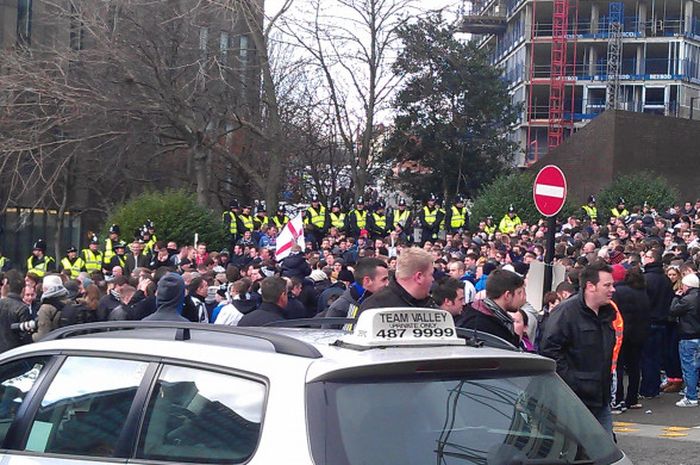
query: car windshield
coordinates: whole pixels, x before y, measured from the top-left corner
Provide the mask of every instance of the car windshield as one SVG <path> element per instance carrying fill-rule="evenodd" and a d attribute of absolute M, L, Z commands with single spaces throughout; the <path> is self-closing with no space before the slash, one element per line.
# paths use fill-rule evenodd
<path fill-rule="evenodd" d="M 308 416 L 312 451 L 316 465 L 401 465 L 456 464 L 500 465 L 513 464 L 609 464 L 622 459 L 623 455 L 585 407 L 555 374 L 546 373 L 537 375 L 479 379 L 460 377 L 413 380 L 403 379 L 382 380 L 322 381 L 308 385 Z"/>

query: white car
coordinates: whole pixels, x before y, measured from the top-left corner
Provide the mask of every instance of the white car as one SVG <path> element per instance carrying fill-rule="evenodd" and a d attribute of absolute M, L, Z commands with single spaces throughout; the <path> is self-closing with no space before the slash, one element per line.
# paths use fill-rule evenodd
<path fill-rule="evenodd" d="M 414 309 L 380 309 L 363 312 L 351 331 L 290 328 L 240 328 L 177 322 L 109 322 L 67 327 L 50 333 L 47 340 L 8 351 L 0 356 L 0 432 L 4 465 L 124 463 L 134 464 L 193 463 L 290 465 L 565 464 L 631 464 L 593 417 L 555 373 L 551 359 L 477 344 L 455 331 L 451 316 L 442 310 Z"/>

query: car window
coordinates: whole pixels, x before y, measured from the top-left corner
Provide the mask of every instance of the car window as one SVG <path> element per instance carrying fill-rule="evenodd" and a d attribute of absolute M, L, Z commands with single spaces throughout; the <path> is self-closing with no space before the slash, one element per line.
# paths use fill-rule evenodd
<path fill-rule="evenodd" d="M 386 465 L 423 465 L 429 463 L 448 465 L 480 464 L 501 465 L 516 463 L 585 463 L 600 465 L 613 463 L 623 458 L 621 453 L 593 416 L 556 375 L 549 373 L 529 376 L 486 378 L 471 376 L 440 376 L 417 379 L 369 379 L 310 383 L 307 406 L 312 453 L 317 465 L 353 465 L 375 463 Z"/>
<path fill-rule="evenodd" d="M 50 357 L 36 357 L 10 362 L 0 366 L 0 444 L 4 439 L 8 430 L 27 394 L 34 384 L 37 378 L 46 365 Z"/>
<path fill-rule="evenodd" d="M 259 382 L 230 375 L 176 366 L 165 366 L 158 379 L 148 407 L 137 454 L 141 459 L 184 461 L 214 463 L 239 463 L 245 461 L 252 455 L 258 442 L 265 395 L 265 385 Z"/>
<path fill-rule="evenodd" d="M 69 357 L 60 368 L 42 400 L 38 411 L 33 421 L 25 449 L 29 451 L 104 457 L 109 457 L 113 455 L 121 430 L 147 366 L 147 362 L 90 357 Z"/>

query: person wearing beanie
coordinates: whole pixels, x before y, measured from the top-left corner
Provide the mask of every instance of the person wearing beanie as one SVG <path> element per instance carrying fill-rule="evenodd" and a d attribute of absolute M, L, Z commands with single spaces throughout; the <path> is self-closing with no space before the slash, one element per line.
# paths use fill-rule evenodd
<path fill-rule="evenodd" d="M 668 314 L 679 319 L 679 350 L 683 379 L 686 386 L 686 396 L 675 404 L 679 407 L 698 407 L 698 370 L 696 362 L 700 356 L 700 280 L 696 274 L 692 273 L 682 277 L 682 287 L 674 298 Z"/>
<path fill-rule="evenodd" d="M 60 276 L 52 274 L 44 277 L 42 284 L 42 288 L 41 305 L 37 312 L 37 327 L 36 332 L 32 334 L 32 340 L 36 342 L 42 339 L 46 334 L 59 327 L 61 312 L 64 306 L 69 303 L 68 296 L 68 291 L 64 286 Z"/>
<path fill-rule="evenodd" d="M 156 294 L 156 312 L 142 319 L 145 321 L 169 321 L 188 322 L 189 320 L 180 314 L 183 306 L 185 295 L 185 284 L 183 278 L 179 274 L 172 272 L 167 272 L 158 282 Z"/>

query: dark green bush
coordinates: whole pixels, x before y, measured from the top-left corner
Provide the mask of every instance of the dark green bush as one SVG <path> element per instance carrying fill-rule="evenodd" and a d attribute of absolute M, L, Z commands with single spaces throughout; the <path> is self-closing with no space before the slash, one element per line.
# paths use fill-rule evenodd
<path fill-rule="evenodd" d="M 532 192 L 535 173 L 515 173 L 498 177 L 490 184 L 484 187 L 477 196 L 471 210 L 470 227 L 477 228 L 479 221 L 492 214 L 496 225 L 507 212 L 510 204 L 515 207 L 521 220 L 531 224 L 538 221 L 541 217 L 534 204 Z M 558 217 L 564 217 L 576 212 L 577 207 L 567 200 Z"/>
<path fill-rule="evenodd" d="M 218 250 L 226 245 L 224 233 L 219 216 L 197 204 L 195 195 L 181 190 L 173 190 L 164 192 L 150 192 L 142 194 L 117 207 L 109 217 L 103 229 L 104 237 L 111 224 L 118 224 L 121 229 L 121 236 L 123 240 L 128 242 L 133 239 L 135 230 L 143 225 L 147 219 L 151 219 L 155 224 L 158 240 L 174 240 L 180 245 L 193 243 L 195 233 L 199 233 L 199 240 L 208 243 L 210 250 Z"/>
<path fill-rule="evenodd" d="M 668 208 L 679 200 L 679 192 L 669 184 L 666 179 L 650 172 L 640 172 L 617 177 L 614 182 L 600 193 L 597 197 L 598 208 L 605 218 L 609 218 L 611 209 L 616 207 L 619 196 L 626 200 L 626 208 L 631 212 L 635 206 L 642 207 L 645 201 L 651 206 L 660 211 Z"/>

